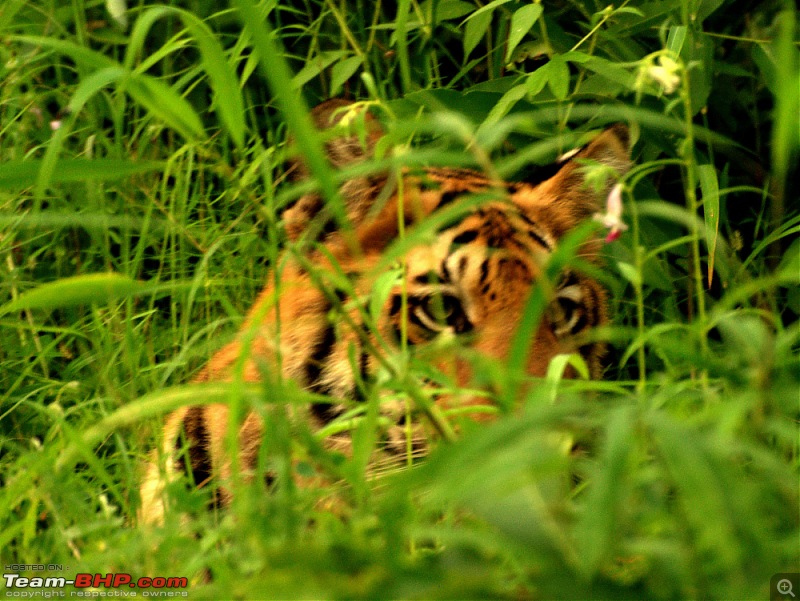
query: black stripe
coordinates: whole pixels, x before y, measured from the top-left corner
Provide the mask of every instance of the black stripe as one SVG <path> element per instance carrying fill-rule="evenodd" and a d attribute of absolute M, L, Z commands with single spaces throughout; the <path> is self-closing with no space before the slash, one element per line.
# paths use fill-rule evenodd
<path fill-rule="evenodd" d="M 561 274 L 561 281 L 558 287 L 562 289 L 573 286 L 580 283 L 576 273 L 570 270 L 564 270 Z"/>
<path fill-rule="evenodd" d="M 331 403 L 316 402 L 311 404 L 310 408 L 312 415 L 316 417 L 322 424 L 326 424 L 332 421 L 342 413 L 340 407 Z"/>
<path fill-rule="evenodd" d="M 313 350 L 306 362 L 304 367 L 306 388 L 310 391 L 319 394 L 331 394 L 330 386 L 321 384 L 320 380 L 324 368 L 336 342 L 335 328 L 329 323 L 323 333 L 314 346 Z M 338 416 L 340 410 L 335 405 L 324 403 L 312 403 L 311 408 L 311 413 L 324 423 L 328 423 Z M 328 311 L 331 307 L 327 307 L 324 312 Z"/>
<path fill-rule="evenodd" d="M 402 307 L 402 295 L 396 293 L 392 298 L 390 309 L 390 316 L 394 317 L 394 316 L 398 315 Z M 422 283 L 423 284 L 428 283 L 428 278 L 423 276 L 418 276 L 414 279 L 418 283 Z M 422 281 L 420 282 L 420 278 Z"/>
<path fill-rule="evenodd" d="M 517 248 L 526 253 L 529 253 L 529 248 L 525 245 L 515 236 L 505 238 L 506 247 L 513 246 Z"/>
<path fill-rule="evenodd" d="M 460 259 L 459 260 L 458 269 L 459 273 L 459 277 L 463 277 L 465 273 L 467 266 L 468 262 L 468 258 L 466 255 L 462 255 Z"/>
<path fill-rule="evenodd" d="M 528 235 L 535 241 L 543 247 L 548 250 L 552 250 L 550 244 L 541 236 L 537 230 L 540 230 L 539 225 L 532 220 L 524 213 L 519 213 L 519 217 L 528 224 L 531 229 L 527 230 Z"/>
<path fill-rule="evenodd" d="M 452 241 L 452 245 L 464 245 L 469 243 L 475 240 L 478 235 L 478 231 L 472 229 L 466 230 L 457 235 Z"/>
<path fill-rule="evenodd" d="M 440 269 L 442 273 L 443 277 L 443 282 L 448 283 L 452 283 L 452 277 L 448 267 L 446 263 L 448 257 L 441 262 Z"/>
<path fill-rule="evenodd" d="M 212 462 L 209 451 L 209 437 L 204 418 L 204 408 L 200 406 L 193 406 L 188 409 L 182 423 L 185 438 L 188 443 L 188 451 L 183 452 L 181 437 L 176 438 L 175 449 L 178 454 L 177 462 L 179 469 L 192 477 L 196 486 L 207 482 L 212 476 Z M 185 460 L 188 453 L 190 466 L 187 466 Z"/>
<path fill-rule="evenodd" d="M 451 179 L 457 177 L 462 179 L 466 179 L 479 185 L 488 185 L 489 181 L 484 175 L 474 170 L 466 168 L 460 168 L 448 167 L 444 168 L 440 167 L 428 167 L 425 172 L 435 177 L 439 177 L 445 179 Z"/>
<path fill-rule="evenodd" d="M 487 259 L 484 259 L 480 266 L 480 276 L 479 281 L 483 283 L 487 280 L 488 276 L 488 272 L 489 268 Z"/>
<path fill-rule="evenodd" d="M 460 198 L 463 193 L 462 191 L 451 191 L 453 190 L 442 193 L 438 203 L 437 204 L 437 208 L 441 208 L 450 204 Z"/>
<path fill-rule="evenodd" d="M 325 238 L 338 231 L 339 227 L 335 220 L 331 216 L 326 214 L 320 234 L 314 239 L 318 241 Z"/>
<path fill-rule="evenodd" d="M 322 336 L 316 343 L 310 356 L 306 362 L 304 367 L 306 388 L 313 392 L 320 394 L 326 394 L 330 392 L 327 386 L 321 385 L 320 379 L 326 359 L 328 358 L 336 341 L 335 331 L 332 325 L 328 323 Z M 325 314 L 329 309 L 320 312 Z"/>
<path fill-rule="evenodd" d="M 362 345 L 359 360 L 359 373 L 361 382 L 366 386 L 370 377 L 369 370 L 369 354 Z M 353 396 L 355 402 L 366 402 L 367 399 L 361 386 L 356 385 Z"/>

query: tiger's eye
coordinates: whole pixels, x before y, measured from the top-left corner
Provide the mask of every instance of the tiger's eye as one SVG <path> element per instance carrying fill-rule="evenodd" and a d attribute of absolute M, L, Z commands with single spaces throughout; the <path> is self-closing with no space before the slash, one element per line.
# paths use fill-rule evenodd
<path fill-rule="evenodd" d="M 457 312 L 460 308 L 460 301 L 455 297 L 451 295 L 440 295 L 434 294 L 424 298 L 421 307 L 430 318 L 438 322 L 442 322 L 450 324 L 450 320 Z"/>
<path fill-rule="evenodd" d="M 445 327 L 450 327 L 457 333 L 461 334 L 471 330 L 472 326 L 467 317 L 461 301 L 457 296 L 449 294 L 441 294 L 427 296 L 421 300 L 419 308 L 425 315 L 429 321 L 438 324 L 442 324 L 443 327 L 428 327 L 433 331 L 440 331 Z"/>

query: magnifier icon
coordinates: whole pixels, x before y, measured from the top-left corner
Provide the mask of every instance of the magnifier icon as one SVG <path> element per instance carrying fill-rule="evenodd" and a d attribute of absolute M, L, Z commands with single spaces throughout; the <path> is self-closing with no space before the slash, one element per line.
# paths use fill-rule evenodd
<path fill-rule="evenodd" d="M 793 598 L 797 598 L 793 592 L 792 587 L 793 589 L 792 582 L 788 579 L 782 579 L 777 582 L 776 588 L 780 594 L 785 595 L 789 595 Z"/>

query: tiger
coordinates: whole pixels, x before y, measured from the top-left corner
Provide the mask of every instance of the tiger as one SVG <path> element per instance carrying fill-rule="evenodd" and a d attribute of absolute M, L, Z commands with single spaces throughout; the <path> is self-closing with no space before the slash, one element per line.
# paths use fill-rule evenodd
<path fill-rule="evenodd" d="M 454 340 L 474 354 L 498 361 L 506 360 L 529 295 L 543 281 L 545 265 L 565 236 L 597 213 L 614 180 L 599 187 L 588 186 L 586 163 L 599 163 L 622 177 L 631 167 L 629 134 L 626 125 L 618 124 L 602 131 L 587 145 L 564 160 L 542 181 L 501 181 L 473 169 L 455 167 L 406 168 L 399 176 L 387 174 L 359 176 L 342 183 L 339 193 L 350 228 L 343 228 L 317 192 L 308 192 L 282 213 L 287 240 L 300 242 L 305 234 L 313 238 L 303 254 L 283 252 L 279 284 L 271 277 L 248 312 L 237 336 L 213 355 L 195 377 L 193 382 L 263 382 L 266 373 L 279 367 L 279 377 L 296 382 L 304 390 L 333 399 L 330 403 L 310 403 L 304 416 L 317 431 L 341 418 L 352 404 L 364 400 L 363 384 L 386 367 L 377 349 L 411 349 L 451 375 L 456 387 L 466 388 L 474 381 L 475 363 L 438 340 Z M 229 406 L 221 403 L 180 407 L 165 420 L 160 449 L 152 455 L 140 491 L 140 521 L 155 524 L 164 521 L 166 485 L 187 474 L 196 486 L 213 486 L 215 505 L 230 503 L 231 460 L 227 448 Z M 544 377 L 552 358 L 565 353 L 579 353 L 593 378 L 601 377 L 605 343 L 587 340 L 588 331 L 608 323 L 607 290 L 593 278 L 568 267 L 550 287 L 548 306 L 530 343 L 524 371 L 531 377 Z M 334 98 L 310 112 L 314 125 L 323 132 L 338 131 L 323 144 L 330 164 L 340 170 L 372 158 L 383 132 L 378 120 L 360 104 Z M 431 436 L 407 408 L 395 399 L 380 403 L 380 414 L 390 422 L 374 452 L 384 458 L 402 457 L 411 448 L 426 454 Z M 263 417 L 250 410 L 238 426 L 237 474 L 254 474 L 264 432 Z M 435 233 L 413 238 L 416 242 L 390 261 L 384 255 L 402 242 L 403 234 L 470 198 L 470 205 L 438 224 Z M 380 281 L 389 282 L 388 292 L 378 305 L 374 328 L 365 327 L 365 303 Z M 433 407 L 478 406 L 484 398 L 444 394 L 433 397 Z M 591 238 L 580 247 L 582 259 L 598 265 L 600 240 Z M 329 270 L 344 275 L 350 286 L 327 286 L 315 274 Z M 348 434 L 339 432 L 324 439 L 326 447 L 348 453 Z M 288 164 L 289 177 L 298 181 L 310 177 L 302 160 Z M 342 127 L 355 116 L 362 122 L 359 134 Z M 390 268 L 399 272 L 398 277 L 383 276 Z"/>

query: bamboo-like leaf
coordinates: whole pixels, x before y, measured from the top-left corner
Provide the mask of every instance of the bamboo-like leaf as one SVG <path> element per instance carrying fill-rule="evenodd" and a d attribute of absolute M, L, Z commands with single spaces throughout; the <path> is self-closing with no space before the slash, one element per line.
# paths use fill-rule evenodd
<path fill-rule="evenodd" d="M 51 309 L 82 304 L 104 302 L 114 298 L 127 295 L 137 290 L 141 283 L 120 274 L 111 273 L 78 276 L 62 279 L 41 285 L 22 294 L 17 298 L 0 307 L 0 314 L 27 309 Z"/>
<path fill-rule="evenodd" d="M 559 100 L 565 100 L 569 92 L 570 73 L 567 63 L 564 58 L 558 55 L 554 55 L 549 64 L 549 75 L 547 83 L 554 96 Z"/>
<path fill-rule="evenodd" d="M 640 286 L 642 282 L 642 277 L 640 272 L 631 264 L 627 262 L 619 261 L 617 264 L 618 269 L 625 279 L 632 283 L 635 286 Z"/>
<path fill-rule="evenodd" d="M 292 78 L 292 84 L 294 88 L 300 89 L 336 61 L 337 61 L 348 55 L 348 52 L 344 50 L 323 52 L 306 63 L 304 67 Z"/>
<path fill-rule="evenodd" d="M 393 288 L 398 282 L 402 274 L 399 270 L 389 270 L 377 277 L 373 286 L 369 304 L 369 313 L 373 320 L 377 323 L 380 316 Z"/>
<path fill-rule="evenodd" d="M 526 80 L 525 86 L 530 97 L 536 96 L 538 94 L 544 89 L 551 74 L 551 62 L 546 63 L 531 73 Z"/>
<path fill-rule="evenodd" d="M 402 85 L 402 89 L 407 93 L 412 92 L 411 79 L 411 73 L 408 46 L 408 17 L 411 0 L 398 0 L 397 6 L 396 33 L 396 47 Z"/>
<path fill-rule="evenodd" d="M 331 89 L 333 94 L 338 94 L 341 88 L 356 72 L 364 63 L 363 57 L 358 56 L 352 56 L 336 63 L 331 70 Z"/>
<path fill-rule="evenodd" d="M 491 23 L 492 17 L 492 12 L 484 12 L 485 6 L 466 19 L 466 26 L 463 40 L 464 56 L 469 58 L 469 56 L 486 33 Z"/>
<path fill-rule="evenodd" d="M 713 165 L 699 165 L 697 169 L 702 193 L 704 218 L 706 227 L 705 233 L 708 251 L 708 286 L 711 286 L 714 270 L 714 264 L 719 228 L 719 208 L 720 202 L 718 181 L 716 171 Z"/>
<path fill-rule="evenodd" d="M 777 19 L 777 37 L 769 49 L 774 58 L 776 79 L 773 91 L 775 98 L 774 122 L 772 127 L 771 156 L 775 182 L 773 189 L 773 198 L 770 206 L 771 228 L 776 229 L 784 220 L 792 171 L 797 172 L 797 157 L 800 146 L 800 83 L 798 76 L 800 65 L 800 50 L 796 47 L 797 31 L 797 10 L 782 10 Z M 772 250 L 772 255 L 780 255 L 781 247 L 776 245 Z"/>
<path fill-rule="evenodd" d="M 517 46 L 527 34 L 542 14 L 543 8 L 541 4 L 529 4 L 518 9 L 512 16 L 505 58 L 506 62 L 510 61 L 514 50 Z"/>
<path fill-rule="evenodd" d="M 81 80 L 67 106 L 68 113 L 76 113 L 80 111 L 91 98 L 98 92 L 106 87 L 123 79 L 126 74 L 125 69 L 117 65 L 101 68 Z"/>
<path fill-rule="evenodd" d="M 36 229 L 43 230 L 47 229 L 78 228 L 97 231 L 106 231 L 111 228 L 116 229 L 135 231 L 142 231 L 146 223 L 147 231 L 150 235 L 159 236 L 172 230 L 173 226 L 169 221 L 162 219 L 145 219 L 139 216 L 127 215 L 113 215 L 99 211 L 77 211 L 71 212 L 49 211 L 41 211 L 23 214 L 7 212 L 0 212 L 0 227 L 12 227 L 16 229 Z"/>
<path fill-rule="evenodd" d="M 490 13 L 500 6 L 512 0 L 493 0 L 493 1 L 480 8 L 471 14 L 463 22 L 467 22 L 487 13 Z"/>
<path fill-rule="evenodd" d="M 528 90 L 525 85 L 519 85 L 511 88 L 499 99 L 483 123 L 478 129 L 478 136 L 483 135 L 482 132 L 486 129 L 493 127 L 499 121 L 513 108 L 515 104 L 524 98 Z"/>
<path fill-rule="evenodd" d="M 667 49 L 676 54 L 676 55 L 680 55 L 687 35 L 687 27 L 683 25 L 677 25 L 670 28 L 667 41 Z"/>

